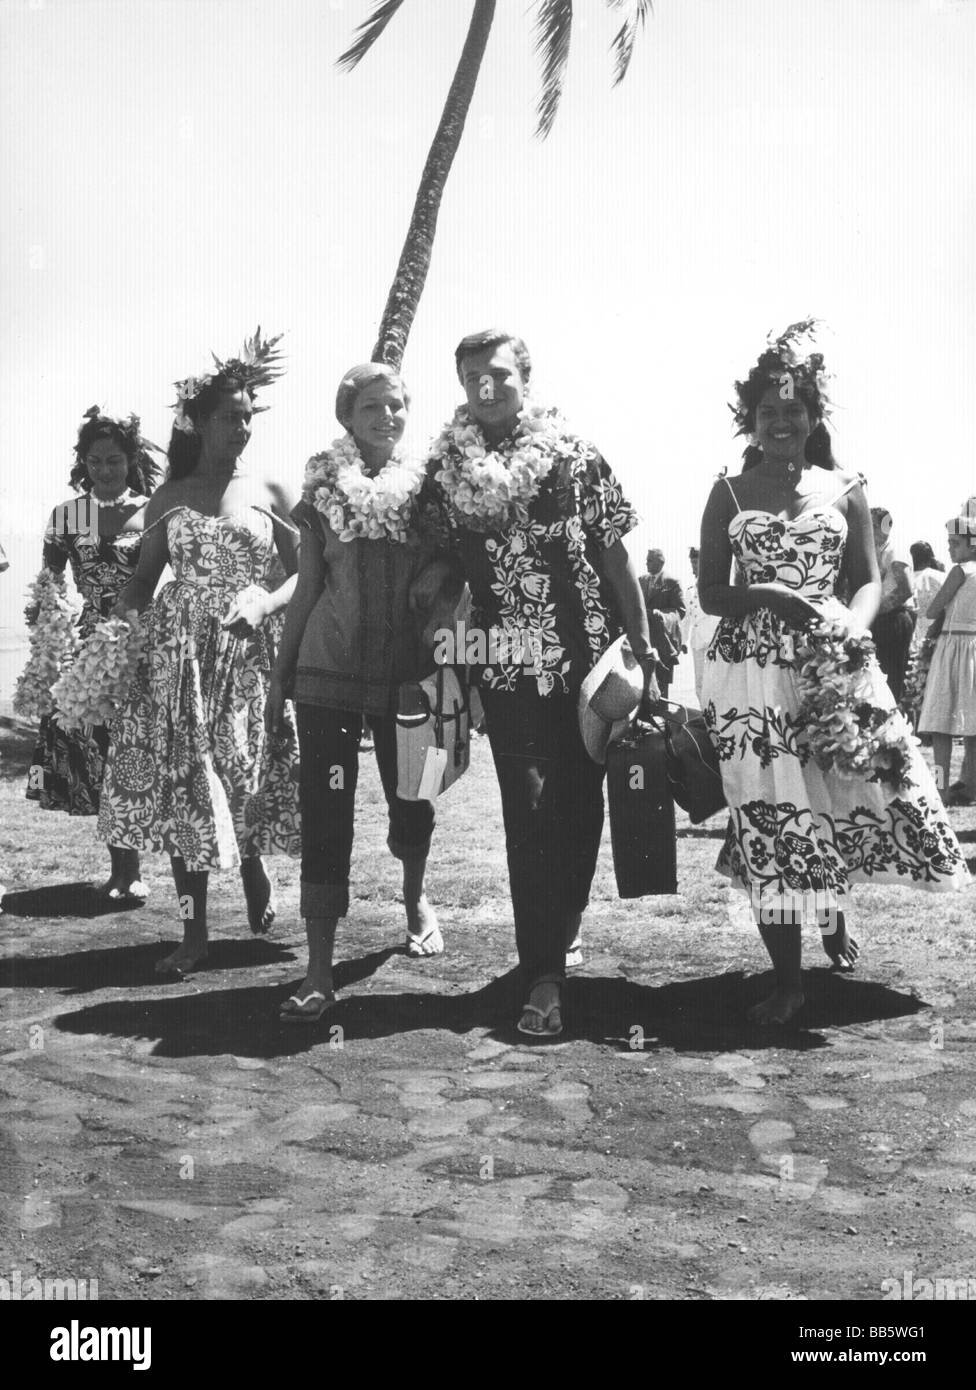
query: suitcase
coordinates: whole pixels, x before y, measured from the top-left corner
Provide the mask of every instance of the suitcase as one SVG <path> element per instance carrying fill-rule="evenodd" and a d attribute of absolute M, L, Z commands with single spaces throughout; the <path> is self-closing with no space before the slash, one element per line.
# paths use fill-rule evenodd
<path fill-rule="evenodd" d="M 619 897 L 625 898 L 677 893 L 676 832 L 674 806 L 667 774 L 667 747 L 663 733 L 646 725 L 635 725 L 624 738 L 610 745 L 607 755 L 607 784 L 613 858 Z"/>

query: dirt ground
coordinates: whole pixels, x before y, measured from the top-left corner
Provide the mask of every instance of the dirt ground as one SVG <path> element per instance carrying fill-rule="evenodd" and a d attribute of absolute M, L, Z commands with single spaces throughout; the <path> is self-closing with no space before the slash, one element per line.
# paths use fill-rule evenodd
<path fill-rule="evenodd" d="M 568 986 L 567 1032 L 557 1044 L 525 1045 L 511 1026 L 518 1001 L 498 799 L 486 744 L 476 744 L 473 770 L 441 803 L 429 893 L 439 909 L 449 950 L 433 962 L 408 962 L 372 758 L 361 780 L 352 910 L 339 936 L 341 1003 L 318 1028 L 281 1027 L 276 1009 L 304 973 L 296 863 L 275 860 L 280 917 L 269 940 L 249 937 L 236 875 L 215 877 L 212 968 L 181 984 L 157 984 L 152 963 L 178 934 L 167 864 L 154 856 L 145 866 L 152 897 L 142 910 L 100 914 L 86 882 L 102 877 L 104 855 L 91 822 L 45 813 L 22 798 L 31 742 L 8 728 L 2 738 L 3 1011 L 0 1026 L 0 1274 L 97 1278 L 100 1298 L 878 1300 L 888 1278 L 976 1278 L 976 901 L 870 888 L 858 892 L 862 964 L 855 978 L 830 974 L 815 937 L 807 943 L 807 1004 L 795 1031 L 764 1033 L 742 1022 L 766 984 L 762 947 L 712 867 L 722 825 L 679 826 L 679 897 L 619 902 L 607 842 L 585 931 L 585 963 Z M 954 810 L 953 821 L 975 855 L 976 813 Z"/>

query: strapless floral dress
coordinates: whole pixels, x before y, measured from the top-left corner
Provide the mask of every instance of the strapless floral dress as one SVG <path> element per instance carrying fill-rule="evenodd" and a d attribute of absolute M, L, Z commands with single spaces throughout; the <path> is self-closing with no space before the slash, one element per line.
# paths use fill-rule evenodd
<path fill-rule="evenodd" d="M 265 730 L 265 707 L 282 615 L 276 615 L 251 636 L 235 636 L 220 626 L 235 596 L 249 586 L 274 589 L 282 579 L 270 514 L 252 506 L 233 516 L 210 516 L 180 505 L 154 523 L 166 525 L 173 581 L 161 589 L 146 615 L 148 663 L 132 684 L 112 728 L 99 814 L 98 834 L 112 845 L 180 856 L 192 872 L 239 865 L 241 857 L 277 852 L 300 855 L 297 743 L 290 705 L 284 734 L 271 736 Z"/>
<path fill-rule="evenodd" d="M 819 769 L 804 738 L 794 651 L 798 633 L 769 609 L 722 620 L 707 652 L 702 694 L 705 718 L 718 754 L 731 818 L 717 867 L 750 896 L 752 907 L 801 910 L 808 921 L 817 912 L 848 908 L 852 883 L 898 884 L 928 891 L 952 891 L 969 885 L 967 865 L 931 775 L 916 746 L 909 771 L 914 785 L 896 796 L 883 784 Z M 748 583 L 778 583 L 791 587 L 829 616 L 847 612 L 834 593 L 847 535 L 846 519 L 836 506 L 826 504 L 786 521 L 760 509 L 739 510 L 728 525 L 732 549 Z M 873 704 L 888 710 L 895 705 L 884 676 L 872 657 Z"/>

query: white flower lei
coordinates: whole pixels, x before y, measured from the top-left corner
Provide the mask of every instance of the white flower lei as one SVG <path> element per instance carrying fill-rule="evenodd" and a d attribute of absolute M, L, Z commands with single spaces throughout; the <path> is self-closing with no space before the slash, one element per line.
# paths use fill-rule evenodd
<path fill-rule="evenodd" d="M 17 682 L 13 700 L 14 711 L 28 718 L 38 718 L 53 711 L 52 687 L 71 662 L 77 647 L 76 622 L 81 605 L 77 598 L 67 598 L 64 576 L 43 569 L 32 584 L 30 596 L 38 611 L 31 630 L 29 659 Z"/>
<path fill-rule="evenodd" d="M 304 499 L 321 512 L 338 538 L 345 543 L 360 538 L 408 542 L 415 501 L 424 481 L 426 469 L 424 460 L 409 458 L 398 449 L 378 473 L 372 477 L 366 472 L 353 435 L 346 433 L 326 450 L 312 457 L 306 467 L 303 492 Z"/>
<path fill-rule="evenodd" d="M 87 724 L 108 724 L 115 716 L 127 692 L 130 682 L 144 660 L 145 629 L 138 615 L 133 611 L 128 619 L 110 618 L 101 620 L 81 646 L 72 665 L 55 684 L 52 690 L 62 728 L 73 731 Z"/>
<path fill-rule="evenodd" d="M 193 433 L 195 427 L 193 422 L 185 412 L 185 402 L 196 398 L 200 393 L 214 378 L 214 373 L 203 373 L 198 376 L 191 376 L 176 384 L 177 400 L 174 409 L 174 427 L 178 430 L 185 433 Z"/>
<path fill-rule="evenodd" d="M 467 405 L 458 408 L 454 416 L 431 446 L 430 457 L 441 465 L 434 477 L 443 489 L 453 514 L 465 527 L 476 530 L 502 530 L 515 523 L 523 524 L 528 521 L 528 508 L 557 459 L 588 448 L 569 431 L 566 423 L 555 409 L 526 403 L 519 413 L 515 434 L 494 448 L 488 445 L 480 426 L 472 420 Z"/>

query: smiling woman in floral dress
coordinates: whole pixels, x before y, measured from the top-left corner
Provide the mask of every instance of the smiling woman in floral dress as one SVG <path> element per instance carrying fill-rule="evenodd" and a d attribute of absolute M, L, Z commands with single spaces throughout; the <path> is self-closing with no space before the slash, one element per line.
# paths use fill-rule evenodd
<path fill-rule="evenodd" d="M 795 324 L 771 344 L 744 381 L 736 383 L 738 432 L 754 434 L 762 456 L 757 466 L 731 483 L 723 476 L 712 490 L 702 519 L 699 594 L 703 609 L 723 619 L 707 653 L 703 691 L 704 713 L 719 756 L 731 821 L 718 865 L 749 897 L 775 972 L 775 991 L 749 1015 L 759 1023 L 784 1023 L 802 1007 L 801 926 L 804 915 L 821 926 L 824 948 L 837 967 L 853 968 L 859 950 L 847 931 L 850 887 L 854 882 L 897 883 L 930 891 L 949 891 L 969 885 L 965 861 L 929 773 L 905 727 L 900 753 L 911 780 L 906 788 L 895 790 L 880 769 L 855 775 L 821 769 L 811 754 L 795 650 L 804 632 L 829 622 L 853 637 L 864 636 L 877 610 L 881 589 L 866 495 L 859 477 L 808 466 L 804 449 L 814 427 L 824 434 L 825 384 L 820 353 L 800 354 L 813 323 Z M 873 655 L 864 665 L 865 702 L 879 711 L 892 712 L 895 703 Z M 733 561 L 742 567 L 744 583 L 729 584 Z M 834 595 L 839 582 L 852 597 L 847 608 Z"/>
<path fill-rule="evenodd" d="M 135 571 L 140 551 L 147 502 L 160 470 L 148 451 L 156 448 L 141 437 L 139 418 L 115 419 L 94 406 L 86 412 L 75 447 L 75 463 L 69 476 L 70 485 L 81 493 L 53 509 L 42 543 L 44 569 L 59 580 L 69 566 L 83 605 L 77 628 L 79 638 L 87 638 L 101 619 L 107 616 Z M 26 795 L 47 810 L 60 810 L 76 816 L 96 816 L 109 738 L 108 728 L 102 724 L 66 729 L 55 712 L 42 718 Z M 137 851 L 110 845 L 111 875 L 100 891 L 114 900 L 141 902 L 146 898 Z M 28 622 L 37 621 L 36 609 L 27 612 Z"/>

